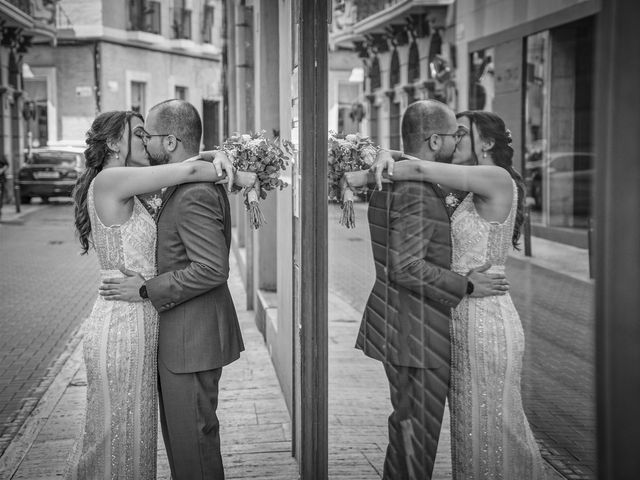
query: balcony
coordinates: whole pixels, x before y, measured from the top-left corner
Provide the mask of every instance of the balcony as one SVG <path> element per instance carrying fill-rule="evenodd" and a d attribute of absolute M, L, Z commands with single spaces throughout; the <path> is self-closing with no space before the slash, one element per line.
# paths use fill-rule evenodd
<path fill-rule="evenodd" d="M 384 33 L 387 26 L 396 23 L 402 23 L 406 17 L 415 14 L 427 12 L 434 8 L 445 8 L 454 3 L 454 0 L 344 0 L 336 5 L 333 14 L 333 21 L 330 41 L 332 45 L 355 41 L 363 39 L 364 35 L 374 33 Z"/>
<path fill-rule="evenodd" d="M 52 39 L 55 38 L 56 26 L 56 18 L 57 4 L 59 0 L 0 0 L 0 20 L 4 27 L 13 27 L 23 29 L 23 34 L 31 37 Z"/>
<path fill-rule="evenodd" d="M 1 3 L 8 3 L 14 6 L 18 9 L 24 12 L 25 14 L 30 15 L 32 14 L 31 7 L 31 0 L 10 0 Z"/>

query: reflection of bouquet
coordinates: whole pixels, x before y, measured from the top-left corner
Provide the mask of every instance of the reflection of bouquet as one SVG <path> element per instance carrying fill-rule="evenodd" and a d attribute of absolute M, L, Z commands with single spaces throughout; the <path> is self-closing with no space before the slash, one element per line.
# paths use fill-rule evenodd
<path fill-rule="evenodd" d="M 269 139 L 265 137 L 264 132 L 249 134 L 237 134 L 228 138 L 220 148 L 228 155 L 237 170 L 252 172 L 256 173 L 258 182 L 255 186 L 245 190 L 245 204 L 249 213 L 251 226 L 256 229 L 266 222 L 258 203 L 259 198 L 265 199 L 268 191 L 278 188 L 281 190 L 288 185 L 280 177 L 280 171 L 286 169 L 293 151 L 293 144 L 286 139 Z"/>
<path fill-rule="evenodd" d="M 353 192 L 349 189 L 345 189 L 343 198 L 340 182 L 345 172 L 368 169 L 374 161 L 379 147 L 375 146 L 369 138 L 358 134 L 340 135 L 330 131 L 328 142 L 328 167 L 329 199 L 342 201 L 342 215 L 339 223 L 348 228 L 355 228 L 355 215 L 353 205 Z"/>

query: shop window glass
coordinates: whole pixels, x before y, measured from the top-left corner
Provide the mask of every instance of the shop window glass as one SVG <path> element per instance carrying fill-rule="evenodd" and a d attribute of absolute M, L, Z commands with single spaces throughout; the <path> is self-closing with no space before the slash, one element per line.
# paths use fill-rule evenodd
<path fill-rule="evenodd" d="M 469 98 L 469 110 L 480 110 L 493 111 L 493 100 L 495 96 L 495 88 L 494 59 L 495 55 L 493 47 L 488 49 L 472 52 L 470 60 L 470 75 Z"/>
<path fill-rule="evenodd" d="M 528 37 L 527 42 L 525 118 L 525 175 L 527 183 L 528 202 L 532 211 L 532 221 L 547 227 L 573 228 L 577 231 L 589 229 L 591 214 L 591 196 L 593 181 L 593 152 L 590 132 L 592 103 L 593 29 L 582 21 Z"/>

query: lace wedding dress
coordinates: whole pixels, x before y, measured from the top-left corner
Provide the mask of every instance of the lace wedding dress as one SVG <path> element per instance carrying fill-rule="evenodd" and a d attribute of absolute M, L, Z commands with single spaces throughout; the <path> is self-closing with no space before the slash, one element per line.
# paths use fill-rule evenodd
<path fill-rule="evenodd" d="M 524 412 L 521 397 L 520 384 L 524 346 L 524 335 L 519 316 L 512 302 L 508 295 L 477 298 L 465 297 L 453 311 L 451 327 L 452 354 L 450 398 L 453 480 L 479 480 L 483 479 L 526 480 L 543 478 L 542 459 Z M 503 223 L 485 221 L 476 211 L 472 192 L 463 200 L 452 216 L 452 271 L 465 275 L 471 269 L 489 262 L 492 266 L 489 272 L 504 272 L 508 252 L 512 245 L 512 236 L 517 208 L 517 188 L 514 181 L 514 198 L 509 216 Z"/>
<path fill-rule="evenodd" d="M 106 301 L 99 296 L 87 321 L 84 342 L 84 357 L 87 373 L 87 403 L 85 424 L 82 437 L 75 447 L 67 473 L 67 478 L 91 479 L 156 479 L 157 423 L 157 350 L 158 315 L 149 301 L 139 302 Z M 109 227 L 102 224 L 95 211 L 92 182 L 88 192 L 88 206 L 92 229 L 93 244 L 99 260 L 102 278 L 121 277 L 120 267 L 139 272 L 146 278 L 155 275 L 156 224 L 141 202 L 135 197 L 132 216 L 122 225 Z"/>

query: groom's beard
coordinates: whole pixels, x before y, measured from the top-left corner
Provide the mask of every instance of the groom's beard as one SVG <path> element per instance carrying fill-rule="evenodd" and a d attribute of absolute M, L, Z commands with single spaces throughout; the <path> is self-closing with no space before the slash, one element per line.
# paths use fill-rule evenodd
<path fill-rule="evenodd" d="M 453 155 L 455 151 L 448 154 L 444 154 L 440 151 L 436 152 L 435 157 L 436 158 L 434 158 L 436 162 L 445 163 L 449 164 L 452 163 Z"/>
<path fill-rule="evenodd" d="M 166 152 L 163 152 L 155 154 L 151 154 L 151 153 L 147 151 L 148 159 L 149 157 L 149 162 L 151 166 L 162 165 L 169 163 L 170 159 L 170 155 Z"/>

